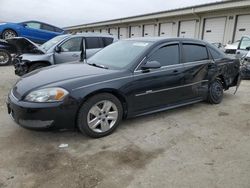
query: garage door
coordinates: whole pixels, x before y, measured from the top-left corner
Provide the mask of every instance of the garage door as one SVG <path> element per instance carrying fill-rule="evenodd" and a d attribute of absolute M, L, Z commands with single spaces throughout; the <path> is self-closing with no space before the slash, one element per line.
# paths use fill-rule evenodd
<path fill-rule="evenodd" d="M 188 38 L 194 38 L 195 36 L 196 24 L 196 20 L 193 20 L 189 21 L 184 21 L 180 22 L 179 35 L 179 37 Z"/>
<path fill-rule="evenodd" d="M 141 27 L 139 26 L 131 26 L 131 30 L 130 37 L 132 38 L 137 37 L 141 37 L 142 36 Z"/>
<path fill-rule="evenodd" d="M 118 29 L 116 28 L 110 28 L 110 29 L 109 33 L 114 36 L 118 37 Z"/>
<path fill-rule="evenodd" d="M 243 16 L 238 16 L 237 20 L 237 24 L 235 34 L 234 41 L 240 40 L 243 35 L 250 35 L 250 15 L 241 15 Z"/>
<path fill-rule="evenodd" d="M 127 27 L 122 27 L 120 28 L 119 29 L 119 39 L 123 39 L 128 38 L 128 31 Z"/>
<path fill-rule="evenodd" d="M 173 37 L 173 23 L 164 23 L 160 24 L 160 36 L 171 37 Z"/>
<path fill-rule="evenodd" d="M 223 43 L 225 31 L 226 19 L 226 17 L 222 17 L 218 18 L 215 18 L 205 19 L 205 22 L 203 38 L 204 40 L 209 42 L 212 43 Z"/>
<path fill-rule="evenodd" d="M 94 32 L 96 33 L 100 33 L 100 29 L 95 29 Z"/>
<path fill-rule="evenodd" d="M 147 37 L 149 37 L 158 36 L 157 31 L 157 29 L 155 25 L 153 24 L 151 25 L 144 25 L 144 35 L 142 36 Z"/>
<path fill-rule="evenodd" d="M 107 34 L 108 33 L 108 29 L 101 29 L 101 33 Z"/>

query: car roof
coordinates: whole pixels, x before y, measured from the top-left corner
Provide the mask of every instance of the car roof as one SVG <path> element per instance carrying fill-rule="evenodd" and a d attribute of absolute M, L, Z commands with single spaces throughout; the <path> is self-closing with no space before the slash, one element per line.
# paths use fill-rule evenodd
<path fill-rule="evenodd" d="M 117 38 L 115 36 L 108 34 L 97 33 L 91 32 L 87 32 L 89 33 L 86 32 L 84 33 L 77 33 L 74 35 L 71 36 L 75 36 L 90 37 L 104 37 L 113 38 Z"/>
<path fill-rule="evenodd" d="M 132 41 L 149 42 L 154 42 L 152 43 L 161 42 L 172 42 L 176 41 L 181 42 L 191 42 L 196 43 L 207 44 L 207 42 L 201 40 L 189 38 L 176 38 L 160 37 L 141 37 L 137 38 L 133 38 L 125 39 L 123 40 Z"/>

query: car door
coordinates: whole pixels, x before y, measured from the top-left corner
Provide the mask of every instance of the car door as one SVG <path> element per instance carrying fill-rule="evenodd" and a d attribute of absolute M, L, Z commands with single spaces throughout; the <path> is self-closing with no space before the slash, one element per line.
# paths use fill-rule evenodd
<path fill-rule="evenodd" d="M 43 30 L 41 30 L 41 23 L 37 22 L 26 22 L 24 23 L 23 24 L 24 27 L 23 27 L 21 32 L 23 37 L 25 37 L 35 42 L 40 43 L 44 42 Z"/>
<path fill-rule="evenodd" d="M 56 52 L 55 50 L 54 58 L 55 64 L 57 64 L 69 62 L 78 61 L 80 60 L 81 50 L 81 46 L 83 38 L 81 37 L 74 37 L 69 39 L 68 39 L 61 44 L 60 47 L 60 51 Z"/>
<path fill-rule="evenodd" d="M 236 52 L 236 57 L 239 58 L 243 57 L 245 55 L 249 52 L 250 44 L 250 38 L 248 37 L 242 37 L 242 38 L 239 44 L 238 48 Z"/>
<path fill-rule="evenodd" d="M 184 88 L 185 90 L 183 97 L 183 99 L 188 100 L 200 99 L 204 98 L 207 94 L 208 86 L 208 74 L 210 74 L 213 69 L 216 69 L 216 65 L 213 61 L 213 60 L 209 58 L 209 54 L 207 49 L 205 45 L 197 43 L 182 43 L 182 63 L 184 64 L 185 86 Z"/>
<path fill-rule="evenodd" d="M 160 108 L 164 108 L 180 102 L 182 94 L 183 76 L 183 66 L 180 62 L 180 57 L 179 55 L 180 51 L 179 47 L 179 43 L 170 43 L 161 45 L 148 56 L 141 64 L 144 64 L 150 61 L 157 61 L 161 63 L 161 68 L 157 69 L 153 69 L 146 71 L 141 70 L 140 65 L 134 73 L 133 81 L 128 87 L 133 91 L 130 96 L 130 106 L 133 110 L 132 114 L 139 114 L 143 113 L 147 111 L 152 111 L 156 110 Z"/>

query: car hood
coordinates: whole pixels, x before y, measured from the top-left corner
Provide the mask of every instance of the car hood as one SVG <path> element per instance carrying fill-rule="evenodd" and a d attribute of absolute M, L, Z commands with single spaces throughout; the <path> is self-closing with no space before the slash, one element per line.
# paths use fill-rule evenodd
<path fill-rule="evenodd" d="M 235 51 L 238 47 L 238 45 L 234 44 L 227 44 L 225 47 L 225 49 L 230 49 L 234 50 L 235 48 Z"/>
<path fill-rule="evenodd" d="M 11 45 L 16 47 L 18 55 L 19 54 L 29 53 L 36 54 L 43 54 L 45 53 L 38 45 L 26 38 L 22 37 L 14 37 L 16 38 L 7 39 L 6 41 Z"/>
<path fill-rule="evenodd" d="M 92 66 L 82 63 L 64 63 L 66 64 L 56 65 L 36 70 L 20 78 L 20 79 L 16 84 L 13 89 L 13 93 L 16 98 L 20 99 L 24 96 L 31 91 L 39 88 L 54 87 L 62 87 L 68 90 L 74 89 L 74 87 L 78 87 L 77 83 L 78 84 L 89 84 L 89 82 L 93 83 L 94 81 L 93 77 L 98 77 L 98 79 L 103 80 L 102 76 L 109 75 L 104 77 L 112 77 L 112 75 L 117 74 L 117 76 L 119 71 L 115 70 L 104 69 Z"/>

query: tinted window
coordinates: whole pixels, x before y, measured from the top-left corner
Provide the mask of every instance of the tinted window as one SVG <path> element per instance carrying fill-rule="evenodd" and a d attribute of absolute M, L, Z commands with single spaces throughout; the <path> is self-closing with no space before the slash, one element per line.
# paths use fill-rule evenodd
<path fill-rule="evenodd" d="M 68 52 L 81 51 L 80 48 L 81 50 L 80 45 L 81 47 L 82 38 L 74 38 L 70 39 L 63 44 L 61 46 L 62 52 Z"/>
<path fill-rule="evenodd" d="M 179 45 L 175 44 L 177 45 L 173 45 L 165 46 L 157 50 L 149 59 L 149 61 L 156 61 L 160 62 L 162 66 L 165 66 L 177 64 L 179 63 Z"/>
<path fill-rule="evenodd" d="M 208 56 L 207 50 L 205 46 L 198 45 L 192 44 L 184 44 L 183 47 L 183 53 L 184 59 L 184 63 L 188 62 L 192 62 L 205 60 L 209 59 Z"/>
<path fill-rule="evenodd" d="M 26 22 L 26 27 L 34 29 L 41 29 L 41 24 L 36 22 L 28 22 L 27 24 Z"/>
<path fill-rule="evenodd" d="M 220 59 L 225 57 L 217 50 L 213 49 L 209 47 L 209 50 L 211 55 L 213 59 Z"/>
<path fill-rule="evenodd" d="M 59 28 L 55 27 L 55 32 L 63 32 L 63 30 Z"/>
<path fill-rule="evenodd" d="M 42 27 L 43 30 L 51 31 L 54 32 L 55 28 L 49 25 L 45 24 L 43 24 Z"/>
<path fill-rule="evenodd" d="M 88 49 L 101 48 L 101 46 L 99 42 L 99 38 L 97 37 L 89 37 L 87 38 L 86 39 L 86 48 Z"/>
<path fill-rule="evenodd" d="M 242 50 L 246 50 L 247 47 L 250 47 L 250 38 L 246 37 L 243 37 L 240 44 L 240 49 Z"/>
<path fill-rule="evenodd" d="M 113 43 L 113 38 L 105 38 L 107 37 L 103 38 L 104 44 L 106 46 L 107 46 Z"/>

